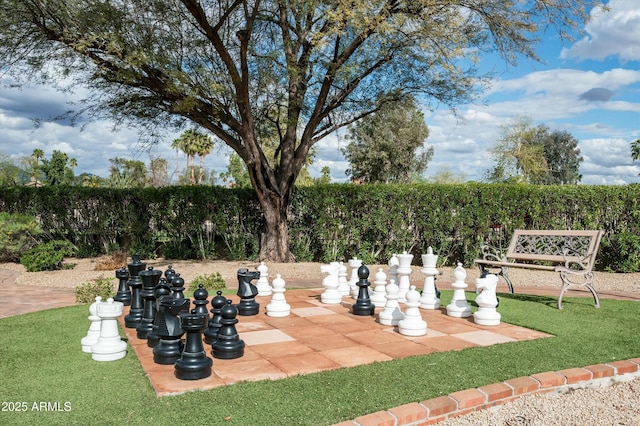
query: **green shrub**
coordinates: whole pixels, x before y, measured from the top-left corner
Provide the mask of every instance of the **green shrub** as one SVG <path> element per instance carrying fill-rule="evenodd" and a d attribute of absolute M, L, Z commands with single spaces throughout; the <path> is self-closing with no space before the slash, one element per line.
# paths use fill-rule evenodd
<path fill-rule="evenodd" d="M 204 275 L 196 277 L 190 284 L 188 288 L 188 291 L 192 292 L 196 290 L 199 284 L 203 284 L 203 288 L 211 293 L 218 290 L 222 290 L 226 288 L 226 284 L 219 272 L 212 274 Z"/>
<path fill-rule="evenodd" d="M 608 238 L 603 240 L 601 249 L 604 253 L 605 263 L 609 271 L 628 273 L 640 271 L 640 236 L 632 233 L 623 231 Z"/>
<path fill-rule="evenodd" d="M 75 254 L 75 249 L 73 245 L 67 241 L 59 240 L 55 240 L 37 246 L 29 250 L 22 255 L 20 259 L 20 263 L 25 266 L 28 272 L 33 272 L 55 270 L 63 268 L 62 262 L 65 256 L 71 256 Z"/>
<path fill-rule="evenodd" d="M 106 278 L 101 276 L 101 277 L 95 279 L 90 282 L 82 283 L 75 288 L 75 299 L 76 303 L 83 304 L 93 303 L 98 295 L 105 301 L 109 298 L 115 295 L 114 283 L 113 282 L 114 278 Z"/>
<path fill-rule="evenodd" d="M 24 253 L 39 243 L 35 237 L 41 234 L 42 232 L 34 217 L 21 214 L 12 214 L 4 212 L 0 212 L 0 262 L 17 262 Z"/>

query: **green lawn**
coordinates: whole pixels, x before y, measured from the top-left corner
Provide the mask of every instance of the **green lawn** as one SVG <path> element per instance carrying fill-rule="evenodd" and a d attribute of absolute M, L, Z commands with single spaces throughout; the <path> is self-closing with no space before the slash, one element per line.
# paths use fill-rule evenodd
<path fill-rule="evenodd" d="M 503 321 L 552 334 L 556 337 L 433 354 L 279 380 L 242 383 L 206 391 L 167 397 L 156 397 L 132 349 L 125 358 L 115 362 L 94 362 L 90 355 L 81 351 L 80 341 L 88 329 L 87 306 L 75 306 L 0 319 L 0 393 L 3 403 L 0 421 L 1 425 L 68 424 L 156 424 L 295 425 L 328 425 L 376 411 L 530 374 L 632 358 L 640 356 L 640 339 L 637 329 L 640 318 L 640 304 L 636 302 L 603 300 L 601 309 L 595 309 L 590 298 L 566 298 L 563 312 L 556 309 L 556 299 L 542 296 L 500 294 L 500 309 Z M 66 402 L 70 411 L 35 411 L 33 403 L 57 403 L 64 410 Z M 13 407 L 10 403 L 26 403 L 27 412 L 4 411 Z M 443 305 L 451 300 L 451 292 L 443 292 Z"/>

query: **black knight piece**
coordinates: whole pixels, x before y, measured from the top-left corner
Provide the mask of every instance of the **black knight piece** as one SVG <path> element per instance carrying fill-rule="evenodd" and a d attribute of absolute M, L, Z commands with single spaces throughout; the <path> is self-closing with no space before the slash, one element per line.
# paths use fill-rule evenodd
<path fill-rule="evenodd" d="M 189 299 L 175 299 L 170 296 L 165 295 L 160 297 L 159 302 L 159 307 L 155 323 L 156 327 L 155 332 L 159 338 L 158 343 L 153 349 L 154 359 L 155 363 L 166 365 L 174 364 L 180 357 L 183 347 L 181 340 L 184 333 L 178 314 L 186 309 L 188 311 L 190 303 Z"/>
<path fill-rule="evenodd" d="M 244 267 L 237 270 L 238 288 L 237 294 L 240 298 L 240 302 L 237 306 L 238 314 L 242 316 L 258 315 L 259 311 L 259 304 L 255 301 L 255 297 L 258 293 L 257 287 L 251 283 L 251 281 L 260 277 L 260 271 L 250 271 Z"/>
<path fill-rule="evenodd" d="M 375 305 L 371 302 L 368 290 L 368 288 L 371 284 L 368 280 L 369 274 L 369 270 L 364 263 L 357 270 L 359 279 L 356 284 L 359 288 L 358 296 L 355 304 L 352 305 L 352 314 L 360 316 L 367 316 L 374 315 L 375 311 Z"/>

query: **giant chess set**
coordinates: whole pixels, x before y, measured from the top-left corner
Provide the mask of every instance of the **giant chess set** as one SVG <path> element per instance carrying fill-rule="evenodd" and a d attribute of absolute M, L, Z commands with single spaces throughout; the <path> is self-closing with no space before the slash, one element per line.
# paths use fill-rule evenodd
<path fill-rule="evenodd" d="M 366 345 L 382 354 L 376 360 L 386 360 L 401 357 L 402 347 L 408 355 L 438 351 L 437 338 L 446 334 L 441 331 L 442 315 L 465 320 L 454 327 L 457 332 L 453 336 L 464 340 L 465 333 L 483 332 L 498 336 L 485 330 L 501 326 L 496 293 L 497 277 L 488 273 L 476 280 L 475 301 L 478 308 L 474 314 L 467 300 L 466 270 L 458 263 L 452 282 L 453 296 L 447 307 L 441 307 L 440 294 L 436 284 L 438 257 L 429 246 L 427 253 L 421 256 L 424 279 L 421 291 L 411 281 L 413 255 L 406 252 L 391 256 L 387 269 L 377 268 L 371 284 L 369 267 L 355 257 L 346 263 L 336 262 L 320 266 L 325 275 L 320 287 L 313 290 L 295 290 L 295 302 L 287 303 L 285 279 L 278 273 L 270 283 L 267 265 L 262 261 L 254 271 L 244 268 L 237 270 L 238 288 L 235 298 L 226 298 L 220 290 L 211 296 L 201 283 L 193 294 L 193 300 L 184 296 L 185 280 L 170 266 L 163 272 L 143 263 L 138 255 L 134 255 L 130 264 L 115 272 L 119 282 L 116 296 L 105 301 L 98 297 L 89 307 L 89 330 L 81 342 L 82 351 L 92 354 L 95 361 L 115 361 L 127 356 L 127 343 L 120 338 L 117 325 L 119 320 L 139 358 L 150 358 L 165 375 L 172 368 L 174 378 L 180 381 L 213 381 L 214 386 L 253 378 L 241 376 L 237 381 L 226 368 L 225 364 L 245 357 L 248 340 L 251 347 L 247 363 L 255 361 L 257 352 L 273 366 L 280 363 L 269 356 L 280 350 L 272 346 L 272 354 L 267 350 L 270 344 L 287 342 L 293 356 L 297 350 L 301 356 L 314 350 L 328 360 L 326 369 L 352 365 L 340 360 L 336 342 L 342 339 L 357 341 L 370 335 Z M 514 337 L 494 337 L 495 343 L 519 340 L 524 333 L 531 338 L 543 337 L 541 333 L 525 333 L 508 324 L 503 329 L 511 332 Z M 279 339 L 264 342 L 255 340 L 259 331 L 268 331 Z M 278 377 L 315 371 L 309 368 L 289 371 L 283 366 L 283 374 Z M 477 346 L 469 336 L 467 344 L 459 344 L 460 348 Z M 212 373 L 222 380 L 211 380 Z M 398 345 L 397 354 L 390 347 Z M 435 323 L 433 330 L 429 325 L 430 321 Z"/>

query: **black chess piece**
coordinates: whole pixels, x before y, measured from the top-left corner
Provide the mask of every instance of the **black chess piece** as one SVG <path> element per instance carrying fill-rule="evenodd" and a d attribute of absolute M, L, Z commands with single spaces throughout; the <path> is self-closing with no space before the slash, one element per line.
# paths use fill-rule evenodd
<path fill-rule="evenodd" d="M 156 312 L 152 329 L 147 335 L 147 346 L 153 348 L 158 344 L 159 340 L 159 336 L 157 335 L 158 325 L 160 321 L 158 314 L 160 310 L 160 301 L 161 297 L 168 296 L 171 294 L 169 285 L 164 277 L 161 277 L 158 284 L 154 290 L 155 302 L 155 307 Z"/>
<path fill-rule="evenodd" d="M 129 275 L 128 269 L 124 265 L 122 268 L 116 271 L 115 275 L 119 282 L 117 293 L 114 297 L 114 301 L 122 302 L 124 306 L 129 306 L 131 303 L 132 294 L 130 289 L 128 285 Z"/>
<path fill-rule="evenodd" d="M 254 300 L 258 293 L 257 287 L 251 283 L 251 281 L 260 277 L 260 271 L 250 271 L 245 268 L 240 268 L 237 272 L 237 276 L 239 284 L 237 294 L 240 298 L 240 301 L 237 306 L 238 314 L 242 316 L 259 315 L 259 304 Z"/>
<path fill-rule="evenodd" d="M 172 297 L 176 299 L 184 299 L 185 297 L 184 293 L 185 287 L 185 280 L 181 277 L 179 273 L 176 273 L 172 276 L 170 275 L 172 278 L 170 285 L 171 287 Z M 183 312 L 189 312 L 188 308 Z"/>
<path fill-rule="evenodd" d="M 198 314 L 194 308 L 190 313 L 184 313 L 180 314 L 181 324 L 186 333 L 186 342 L 180 358 L 176 361 L 174 373 L 177 378 L 183 380 L 196 380 L 205 378 L 211 376 L 212 359 L 207 356 L 203 345 L 201 334 L 207 324 L 208 315 Z"/>
<path fill-rule="evenodd" d="M 132 290 L 132 296 L 129 314 L 125 316 L 125 327 L 130 328 L 136 328 L 142 319 L 144 310 L 142 298 L 140 294 L 140 291 L 142 287 L 142 281 L 138 274 L 146 268 L 146 263 L 141 261 L 140 254 L 132 254 L 132 262 L 127 265 L 128 266 L 129 276 L 128 285 Z"/>
<path fill-rule="evenodd" d="M 179 359 L 183 349 L 182 338 L 184 331 L 181 326 L 181 321 L 178 315 L 186 308 L 188 311 L 190 303 L 189 299 L 175 299 L 171 296 L 163 295 L 159 300 L 159 307 L 155 324 L 157 326 L 156 333 L 158 337 L 158 344 L 153 348 L 154 362 L 159 364 L 168 365 L 173 364 Z"/>
<path fill-rule="evenodd" d="M 137 336 L 140 339 L 146 339 L 149 332 L 152 331 L 156 312 L 155 297 L 154 292 L 159 280 L 162 275 L 162 271 L 155 270 L 151 265 L 147 270 L 141 271 L 139 274 L 143 284 L 143 288 L 139 295 L 143 298 L 143 316 L 136 328 Z"/>
<path fill-rule="evenodd" d="M 245 344 L 239 337 L 235 324 L 238 323 L 237 317 L 238 313 L 237 308 L 233 305 L 231 300 L 227 300 L 227 304 L 221 308 L 221 326 L 219 330 L 215 341 L 212 345 L 212 354 L 215 358 L 222 359 L 235 359 L 243 356 Z"/>
<path fill-rule="evenodd" d="M 165 270 L 164 274 L 168 284 L 171 285 L 172 281 L 176 274 L 176 272 L 170 264 L 167 269 L 168 270 Z"/>
<path fill-rule="evenodd" d="M 207 326 L 209 319 L 209 313 L 207 309 L 208 300 L 208 291 L 204 288 L 204 284 L 200 283 L 197 288 L 194 292 L 194 302 L 196 313 L 205 315 L 207 319 Z"/>
<path fill-rule="evenodd" d="M 216 296 L 212 297 L 211 304 L 212 309 L 210 311 L 212 315 L 209 321 L 207 329 L 204 332 L 204 342 L 211 345 L 215 342 L 218 332 L 221 326 L 221 310 L 227 303 L 227 299 L 222 295 L 222 291 L 218 290 Z"/>
<path fill-rule="evenodd" d="M 365 316 L 374 315 L 375 311 L 375 305 L 371 302 L 368 290 L 368 288 L 371 284 L 368 280 L 369 274 L 369 270 L 364 263 L 357 269 L 359 279 L 356 284 L 359 288 L 357 300 L 352 306 L 352 312 L 354 315 Z"/>

